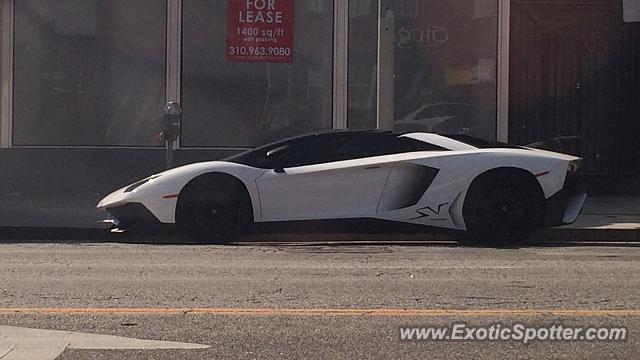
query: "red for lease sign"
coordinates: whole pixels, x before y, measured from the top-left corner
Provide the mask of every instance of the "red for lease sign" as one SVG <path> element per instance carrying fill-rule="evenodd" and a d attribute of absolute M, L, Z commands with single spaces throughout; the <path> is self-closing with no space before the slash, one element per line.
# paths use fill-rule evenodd
<path fill-rule="evenodd" d="M 254 62 L 293 63 L 294 0 L 228 0 L 227 25 L 227 40 L 226 57 L 228 62 Z"/>

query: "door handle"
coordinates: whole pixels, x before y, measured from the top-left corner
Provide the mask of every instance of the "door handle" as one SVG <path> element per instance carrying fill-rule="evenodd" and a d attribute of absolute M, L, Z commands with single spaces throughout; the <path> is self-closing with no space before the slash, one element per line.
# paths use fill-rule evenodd
<path fill-rule="evenodd" d="M 370 170 L 379 169 L 382 167 L 378 165 L 374 165 L 376 166 L 370 166 L 363 168 L 366 170 Z"/>

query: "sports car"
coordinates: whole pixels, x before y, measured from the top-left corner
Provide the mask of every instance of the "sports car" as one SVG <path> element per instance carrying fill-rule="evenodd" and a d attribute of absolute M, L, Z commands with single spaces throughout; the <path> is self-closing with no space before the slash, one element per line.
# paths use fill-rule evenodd
<path fill-rule="evenodd" d="M 334 130 L 295 137 L 270 144 L 218 161 L 196 163 L 172 169 L 146 178 L 116 191 L 104 198 L 96 207 L 109 211 L 118 222 L 117 227 L 123 229 L 139 224 L 161 223 L 177 225 L 178 230 L 198 239 L 221 243 L 231 241 L 253 222 L 371 218 L 456 230 L 479 242 L 487 244 L 502 244 L 524 240 L 536 229 L 573 223 L 578 217 L 586 196 L 578 178 L 581 158 L 549 151 L 483 140 L 464 135 L 442 135 L 418 132 L 401 134 L 377 130 L 362 131 Z"/>

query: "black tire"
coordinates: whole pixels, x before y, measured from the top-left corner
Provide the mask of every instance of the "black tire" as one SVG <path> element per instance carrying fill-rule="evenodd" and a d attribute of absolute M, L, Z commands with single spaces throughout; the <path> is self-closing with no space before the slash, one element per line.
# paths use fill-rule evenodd
<path fill-rule="evenodd" d="M 486 246 L 498 246 L 515 245 L 524 241 L 536 230 L 540 227 L 541 222 L 544 196 L 538 182 L 532 175 L 524 171 L 516 169 L 499 169 L 484 174 L 475 179 L 469 189 L 463 205 L 463 215 L 472 244 Z"/>
<path fill-rule="evenodd" d="M 176 211 L 176 223 L 179 231 L 184 233 L 200 243 L 226 244 L 234 241 L 247 227 L 253 221 L 251 202 L 245 188 L 238 180 L 222 175 L 211 174 L 203 176 L 193 180 L 182 191 L 178 199 Z"/>

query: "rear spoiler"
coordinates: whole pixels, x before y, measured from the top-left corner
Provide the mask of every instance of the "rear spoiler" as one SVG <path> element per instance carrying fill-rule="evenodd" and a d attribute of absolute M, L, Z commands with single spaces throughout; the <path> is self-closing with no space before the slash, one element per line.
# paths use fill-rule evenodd
<path fill-rule="evenodd" d="M 567 154 L 576 156 L 580 156 L 582 139 L 585 137 L 581 136 L 561 136 L 555 138 L 544 140 L 539 141 L 526 145 L 528 147 L 538 149 L 545 150 Z"/>

